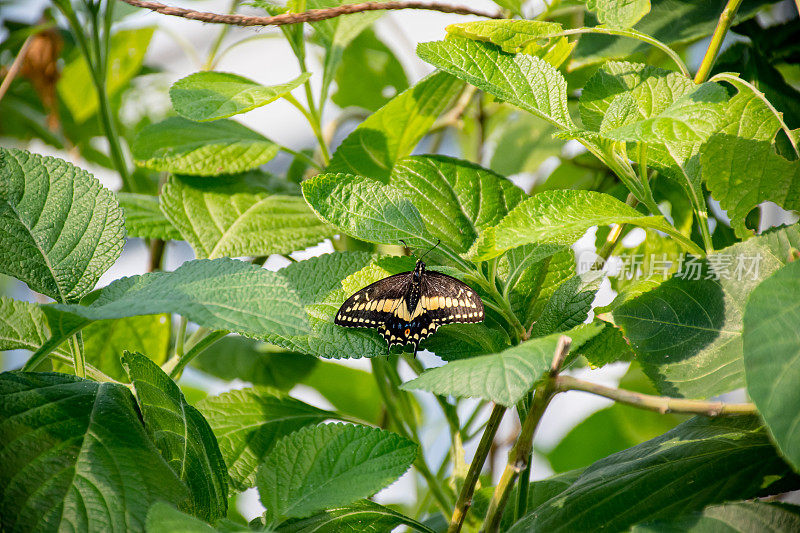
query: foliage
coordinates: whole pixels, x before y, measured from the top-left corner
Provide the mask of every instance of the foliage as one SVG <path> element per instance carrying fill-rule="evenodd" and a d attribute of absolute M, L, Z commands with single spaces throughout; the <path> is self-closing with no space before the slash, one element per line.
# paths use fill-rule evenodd
<path fill-rule="evenodd" d="M 279 27 L 300 72 L 264 83 L 215 68 L 221 56 L 254 39 L 220 32 L 204 64 L 160 93 L 173 109 L 127 117 L 153 72 L 146 62 L 157 27 L 133 29 L 123 19 L 136 10 L 115 2 L 54 1 L 41 26 L 4 22 L 9 38 L 0 45 L 0 62 L 23 54 L 0 96 L 0 273 L 21 283 L 0 283 L 0 349 L 31 352 L 27 362 L 0 375 L 0 531 L 389 531 L 399 527 L 417 531 L 709 531 L 798 530 L 800 507 L 773 501 L 800 488 L 800 341 L 800 224 L 767 228 L 800 208 L 797 23 L 789 19 L 765 28 L 765 2 L 747 2 L 729 19 L 720 16 L 720 2 L 683 0 L 552 2 L 535 15 L 520 0 L 495 1 L 503 18 L 451 24 L 437 41 L 420 43 L 415 52 L 436 71 L 416 81 L 395 55 L 396 43 L 373 25 L 382 11 L 359 12 Z M 372 282 L 415 268 L 409 252 L 473 287 L 485 305 L 484 323 L 446 325 L 420 345 L 443 361 L 429 368 L 397 347 L 389 352 L 377 330 L 340 328 L 333 319 L 346 298 Z M 532 450 L 534 433 L 553 396 L 575 389 L 606 396 L 616 403 L 587 417 L 550 448 Z M 295 150 L 238 121 L 246 113 L 280 100 L 297 108 L 316 144 Z M 502 475 L 487 460 L 503 416 L 518 416 L 521 425 Z M 274 15 L 341 7 L 345 0 L 254 0 L 249 7 Z M 616 389 L 564 375 L 576 366 L 599 367 L 631 365 Z M 119 278 L 125 241 L 145 240 L 148 267 Z M 414 497 L 395 504 L 383 490 L 410 471 Z M 246 490 L 256 490 L 264 513 L 242 517 L 236 500 Z M 557 475 L 531 483 L 529 463 L 546 459 Z M 122 180 L 115 192 L 82 168 L 90 164 Z M 713 65 L 726 30 L 745 37 L 728 48 Z M 571 248 L 595 235 L 591 262 Z M 719 396 L 745 389 L 747 403 L 720 402 Z M 195 258 L 174 265 L 176 240 Z M 197 388 L 197 375 L 220 386 L 211 394 Z M 683 61 L 703 56 L 696 80 Z M 614 293 L 612 303 L 597 308 L 595 298 Z M 289 265 L 263 268 L 270 255 Z M 467 466 L 465 448 L 478 449 Z M 465 398 L 479 401 L 470 415 Z"/>

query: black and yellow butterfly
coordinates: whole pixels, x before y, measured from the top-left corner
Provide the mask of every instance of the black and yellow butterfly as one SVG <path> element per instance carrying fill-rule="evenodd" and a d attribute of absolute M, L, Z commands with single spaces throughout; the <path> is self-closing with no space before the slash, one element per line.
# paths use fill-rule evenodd
<path fill-rule="evenodd" d="M 434 333 L 440 325 L 454 323 L 476 323 L 484 321 L 484 310 L 482 302 L 477 293 L 466 284 L 450 276 L 434 271 L 427 271 L 424 262 L 420 259 L 413 270 L 384 278 L 358 291 L 346 300 L 337 313 L 334 323 L 346 327 L 376 328 L 387 341 L 389 350 L 394 345 L 413 344 L 415 354 L 420 342 Z"/>

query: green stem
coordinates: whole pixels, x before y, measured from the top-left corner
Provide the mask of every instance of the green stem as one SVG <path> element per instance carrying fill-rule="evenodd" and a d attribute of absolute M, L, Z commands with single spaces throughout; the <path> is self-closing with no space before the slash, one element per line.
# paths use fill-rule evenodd
<path fill-rule="evenodd" d="M 216 38 L 210 50 L 205 63 L 202 68 L 202 70 L 210 70 L 214 68 L 216 56 L 223 41 L 230 29 L 230 25 L 224 24 L 218 33 Z M 232 0 L 226 13 L 234 13 L 239 3 L 239 0 Z"/>
<path fill-rule="evenodd" d="M 306 109 L 292 94 L 288 94 L 282 97 L 299 110 L 307 120 L 318 142 L 322 159 L 325 166 L 329 163 L 330 157 L 320 124 L 318 119 L 313 112 Z"/>
<path fill-rule="evenodd" d="M 200 340 L 189 349 L 183 356 L 179 357 L 171 369 L 164 368 L 169 374 L 172 379 L 177 379 L 185 367 L 196 357 L 206 349 L 229 333 L 228 331 L 215 331 L 209 334 Z M 169 362 L 163 366 L 167 367 Z"/>
<path fill-rule="evenodd" d="M 70 342 L 73 354 L 75 374 L 79 377 L 84 378 L 86 377 L 86 365 L 82 346 L 79 338 L 80 332 L 78 332 L 70 338 Z"/>
<path fill-rule="evenodd" d="M 186 332 L 188 321 L 187 317 L 181 316 L 180 319 L 179 326 L 176 338 L 176 343 L 175 352 L 174 356 L 178 359 L 184 355 L 184 347 Z"/>
<path fill-rule="evenodd" d="M 491 413 L 487 424 L 467 473 L 465 480 L 457 499 L 448 527 L 447 533 L 456 533 L 461 530 L 473 497 L 475 487 L 492 446 L 494 438 L 506 411 L 506 407 L 496 404 Z"/>
<path fill-rule="evenodd" d="M 90 364 L 86 363 L 85 365 L 85 369 L 86 376 L 95 380 L 96 381 L 104 382 L 121 383 L 109 376 Z M 49 354 L 50 359 L 55 359 L 71 366 L 74 368 L 74 359 L 58 353 L 54 352 Z"/>
<path fill-rule="evenodd" d="M 691 77 L 689 70 L 678 54 L 666 45 L 650 36 L 634 30 L 626 29 L 618 29 L 602 27 L 585 27 L 567 30 L 549 35 L 546 37 L 553 37 L 592 33 L 621 36 L 639 40 L 655 47 L 661 50 L 670 57 L 679 69 L 687 78 Z"/>
<path fill-rule="evenodd" d="M 508 455 L 508 461 L 494 492 L 489 507 L 484 524 L 484 532 L 494 532 L 498 530 L 501 517 L 512 488 L 518 476 L 527 466 L 530 461 L 533 447 L 533 440 L 536 429 L 551 399 L 556 392 L 556 381 L 558 373 L 572 343 L 568 337 L 562 336 L 559 340 L 550 370 L 543 381 L 535 390 L 533 400 L 519 434 L 518 438 Z"/>
<path fill-rule="evenodd" d="M 723 41 L 731 25 L 742 0 L 728 0 L 726 5 L 721 14 L 704 57 L 694 79 L 696 84 L 704 83 L 707 80 Z"/>

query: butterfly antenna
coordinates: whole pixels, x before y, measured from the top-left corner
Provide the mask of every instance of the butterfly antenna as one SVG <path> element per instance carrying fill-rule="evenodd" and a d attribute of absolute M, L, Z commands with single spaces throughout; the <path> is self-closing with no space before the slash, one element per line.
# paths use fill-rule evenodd
<path fill-rule="evenodd" d="M 419 260 L 421 260 L 432 251 L 437 248 L 440 244 L 441 243 L 441 239 L 437 239 L 437 244 L 427 251 Z"/>
<path fill-rule="evenodd" d="M 412 256 L 416 259 L 417 259 L 416 255 L 414 253 L 412 248 L 402 239 L 400 239 L 399 242 L 401 242 L 404 246 L 407 250 L 408 249 Z"/>

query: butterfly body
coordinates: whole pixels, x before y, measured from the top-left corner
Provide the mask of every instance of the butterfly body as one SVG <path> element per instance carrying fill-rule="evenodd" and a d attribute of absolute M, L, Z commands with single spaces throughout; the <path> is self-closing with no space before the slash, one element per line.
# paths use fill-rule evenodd
<path fill-rule="evenodd" d="M 440 325 L 452 323 L 476 323 L 484 320 L 483 304 L 475 291 L 461 281 L 441 273 L 426 270 L 425 263 L 419 260 L 414 270 L 390 276 L 365 287 L 346 300 L 337 313 L 334 323 L 346 327 L 363 327 L 377 329 L 387 342 L 389 350 L 394 345 L 413 344 L 415 353 L 420 342 L 434 333 Z"/>

